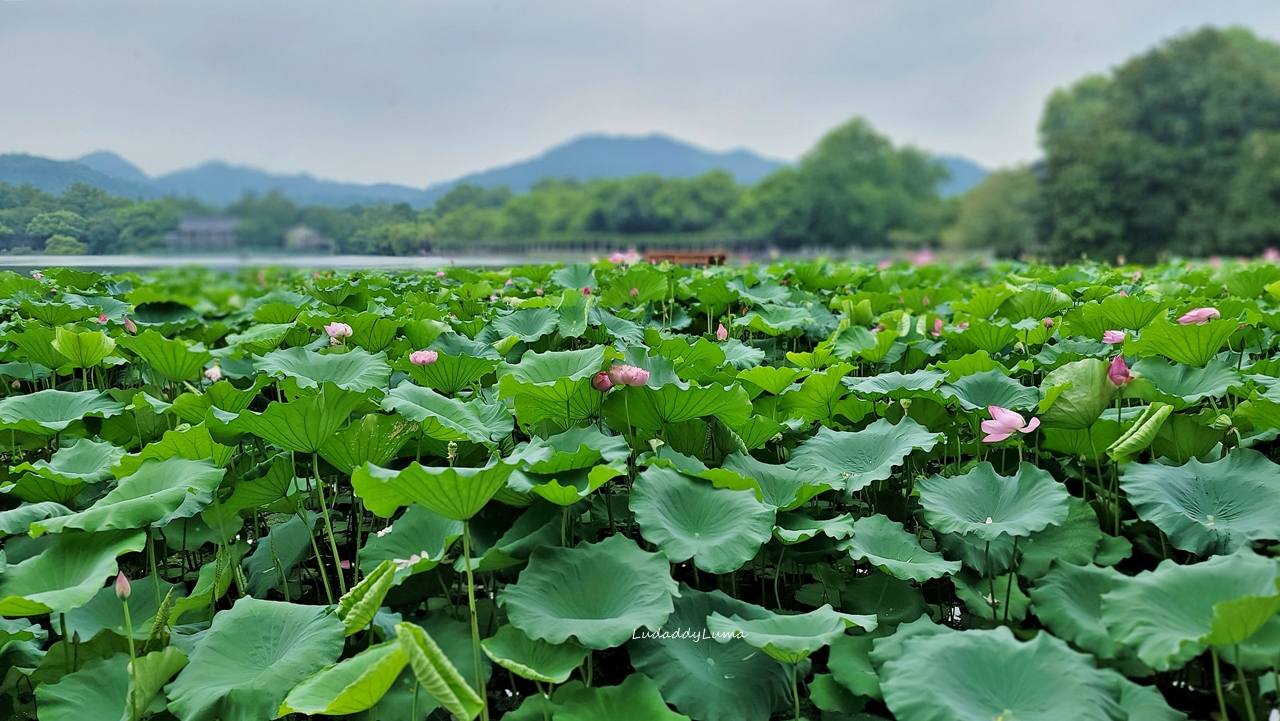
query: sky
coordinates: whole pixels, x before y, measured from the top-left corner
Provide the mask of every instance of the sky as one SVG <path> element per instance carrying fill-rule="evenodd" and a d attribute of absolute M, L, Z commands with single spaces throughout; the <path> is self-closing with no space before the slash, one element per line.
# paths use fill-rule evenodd
<path fill-rule="evenodd" d="M 1280 40 L 1280 4 L 1270 0 L 659 0 L 457 0 L 205 0 L 0 0 L 0 153 L 21 152 L 67 160 L 100 149 L 115 151 L 154 175 L 217 159 L 279 172 L 308 172 L 326 179 L 422 186 L 532 156 L 583 133 L 666 134 L 713 150 L 747 148 L 770 157 L 794 161 L 835 125 L 860 115 L 898 143 L 968 157 L 990 168 L 1037 158 L 1036 127 L 1047 95 L 1088 74 L 1106 71 L 1166 38 L 1204 26 L 1244 25 L 1264 37 Z"/>

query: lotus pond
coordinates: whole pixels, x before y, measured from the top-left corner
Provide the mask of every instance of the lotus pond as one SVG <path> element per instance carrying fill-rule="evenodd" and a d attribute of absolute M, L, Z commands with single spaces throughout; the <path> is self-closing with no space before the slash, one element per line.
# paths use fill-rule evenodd
<path fill-rule="evenodd" d="M 1280 265 L 1259 263 L 1151 268 L 836 264 L 821 262 L 730 269 L 615 263 L 486 271 L 215 274 L 198 270 L 109 275 L 54 268 L 29 277 L 0 272 L 0 534 L 0 714 L 54 721 L 254 721 L 284 717 L 541 721 L 766 721 L 770 719 L 948 721 L 1267 719 L 1276 705 L 1280 660 L 1280 468 L 1275 462 L 1280 416 Z"/>

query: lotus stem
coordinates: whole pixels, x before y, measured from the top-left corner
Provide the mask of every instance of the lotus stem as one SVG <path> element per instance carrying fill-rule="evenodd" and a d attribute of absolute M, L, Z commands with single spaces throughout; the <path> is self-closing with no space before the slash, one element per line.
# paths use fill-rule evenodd
<path fill-rule="evenodd" d="M 481 650 L 478 623 L 478 617 L 475 601 L 475 591 L 474 576 L 471 564 L 471 543 L 469 527 L 469 520 L 463 520 L 464 564 L 468 587 L 468 603 L 470 614 L 472 641 L 476 678 L 476 689 L 482 701 L 481 717 L 483 721 L 489 721 L 489 711 L 487 701 L 487 693 L 481 659 Z"/>
<path fill-rule="evenodd" d="M 1222 685 L 1219 660 L 1216 649 L 1210 647 L 1214 677 L 1216 695 L 1218 701 L 1220 714 L 1222 721 L 1229 721 Z"/>
<path fill-rule="evenodd" d="M 308 534 L 312 549 L 316 559 L 326 597 L 329 605 L 334 605 L 334 600 L 321 554 L 313 532 L 302 508 L 299 508 L 298 514 L 307 528 Z"/>
<path fill-rule="evenodd" d="M 989 584 L 989 594 L 988 598 L 992 613 L 992 621 L 995 622 L 997 614 L 996 604 L 997 604 L 994 580 L 994 574 L 992 574 L 989 558 L 990 541 L 986 541 L 984 549 L 984 557 L 983 572 L 987 577 Z"/>
<path fill-rule="evenodd" d="M 129 675 L 132 678 L 135 672 L 136 660 L 136 651 L 133 630 L 130 616 L 128 600 L 122 598 L 124 620 L 130 658 Z M 132 719 L 138 718 L 135 695 L 130 691 L 129 696 L 130 715 Z"/>
<path fill-rule="evenodd" d="M 1009 611 L 1012 587 L 1016 581 L 1017 575 L 1014 569 L 1010 569 L 1008 576 L 1008 582 L 1006 588 L 1006 594 L 1003 612 L 1003 621 L 1007 626 L 1009 618 Z M 1017 559 L 1017 546 L 1019 537 L 1015 536 L 1011 562 L 1016 569 Z"/>
<path fill-rule="evenodd" d="M 74 671 L 71 653 L 71 640 L 67 633 L 66 618 L 65 612 L 59 614 L 61 636 L 64 648 L 64 657 L 65 667 L 71 671 Z"/>
<path fill-rule="evenodd" d="M 794 705 L 795 721 L 801 721 L 800 708 L 800 703 L 798 694 L 797 671 L 797 663 L 790 664 L 791 672 L 791 681 L 793 701 Z"/>
<path fill-rule="evenodd" d="M 1256 714 L 1252 700 L 1248 682 L 1241 664 L 1240 653 L 1240 645 L 1235 643 L 1234 650 L 1234 663 L 1244 699 L 1244 704 L 1249 721 L 1256 721 Z"/>
<path fill-rule="evenodd" d="M 317 454 L 312 452 L 312 464 L 317 486 L 317 491 L 322 514 L 324 520 L 326 532 L 333 557 L 341 596 L 346 594 L 345 578 L 342 572 L 340 556 L 333 531 L 329 512 L 326 504 L 323 483 L 319 471 Z"/>

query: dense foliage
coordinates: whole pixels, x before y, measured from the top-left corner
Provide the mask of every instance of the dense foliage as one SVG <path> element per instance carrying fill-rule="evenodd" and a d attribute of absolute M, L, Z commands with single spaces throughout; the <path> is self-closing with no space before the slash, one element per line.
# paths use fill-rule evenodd
<path fill-rule="evenodd" d="M 280 248 L 286 229 L 305 223 L 336 242 L 339 252 L 410 255 L 429 247 L 498 241 L 548 243 L 601 239 L 623 245 L 637 240 L 722 243 L 737 239 L 769 240 L 780 243 L 816 242 L 832 245 L 883 246 L 895 241 L 918 245 L 934 236 L 947 220 L 949 206 L 939 198 L 937 186 L 947 173 L 941 164 L 913 148 L 897 148 L 862 121 L 856 120 L 832 131 L 793 169 L 787 168 L 746 189 L 724 172 L 711 172 L 695 178 L 638 177 L 587 181 L 546 179 L 527 193 L 515 195 L 505 188 L 488 189 L 459 184 L 427 210 L 405 205 L 338 208 L 297 205 L 280 193 L 249 197 L 220 210 L 173 198 L 133 202 L 78 183 L 59 198 L 27 186 L 0 185 L 0 248 L 68 254 L 76 248 L 61 240 L 50 249 L 48 239 L 59 236 L 86 244 L 92 253 L 134 253 L 162 250 L 164 233 L 175 229 L 182 215 L 223 212 L 242 220 L 238 232 L 242 246 L 259 249 Z"/>
<path fill-rule="evenodd" d="M 1280 467 L 1273 461 L 1280 424 L 1280 265 L 1114 267 L 947 266 L 921 263 L 878 268 L 820 262 L 737 269 L 614 264 L 338 276 L 260 271 L 235 278 L 196 271 L 106 276 L 56 268 L 30 278 L 2 272 L 0 494 L 0 673 L 6 717 L 251 721 L 284 715 L 386 719 L 456 718 L 765 721 L 772 718 L 974 720 L 1261 718 L 1275 705 L 1280 642 Z"/>

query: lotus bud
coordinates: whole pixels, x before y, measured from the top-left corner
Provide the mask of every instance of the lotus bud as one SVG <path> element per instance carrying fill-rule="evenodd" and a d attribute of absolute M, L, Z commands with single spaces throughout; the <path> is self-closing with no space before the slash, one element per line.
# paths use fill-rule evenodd
<path fill-rule="evenodd" d="M 900 400 L 901 407 L 903 408 L 904 413 L 909 411 L 913 401 L 909 398 L 904 398 Z"/>
<path fill-rule="evenodd" d="M 131 596 L 131 586 L 129 581 L 121 571 L 116 577 L 114 587 L 115 593 L 120 600 L 125 601 Z"/>
<path fill-rule="evenodd" d="M 590 287 L 583 287 L 582 290 L 582 295 L 587 296 L 591 295 L 592 293 Z"/>
<path fill-rule="evenodd" d="M 1135 379 L 1122 356 L 1117 356 L 1110 365 L 1107 374 L 1110 381 L 1117 387 L 1121 387 Z"/>
<path fill-rule="evenodd" d="M 455 441 L 450 441 L 447 446 L 447 460 L 451 462 L 457 457 L 458 445 Z"/>
<path fill-rule="evenodd" d="M 509 286 L 513 284 L 513 280 L 509 278 L 505 280 L 504 285 L 505 286 Z"/>
<path fill-rule="evenodd" d="M 33 279 L 40 280 L 44 278 L 44 276 L 41 272 L 37 271 L 33 271 L 32 274 Z"/>
<path fill-rule="evenodd" d="M 1103 332 L 1102 341 L 1105 344 L 1122 344 L 1125 340 L 1125 334 L 1123 331 L 1115 330 L 1108 330 Z"/>
<path fill-rule="evenodd" d="M 726 327 L 723 323 L 719 323 L 716 332 L 716 336 L 717 340 L 722 342 L 728 339 L 729 334 Z"/>
<path fill-rule="evenodd" d="M 344 323 L 335 322 L 324 326 L 324 329 L 331 339 L 340 342 L 350 337 L 353 333 L 351 326 Z"/>
<path fill-rule="evenodd" d="M 593 375 L 591 386 L 596 390 L 602 392 L 607 392 L 612 388 L 613 384 L 607 372 L 601 371 Z"/>
<path fill-rule="evenodd" d="M 1178 318 L 1177 323 L 1184 325 L 1192 324 L 1199 325 L 1203 325 L 1214 319 L 1221 318 L 1220 312 L 1213 308 L 1198 308 L 1190 311 Z"/>
<path fill-rule="evenodd" d="M 922 297 L 922 306 L 926 307 L 930 305 L 930 301 L 929 297 L 926 295 Z"/>
<path fill-rule="evenodd" d="M 939 337 L 941 336 L 944 325 L 942 318 L 936 318 L 933 325 L 933 329 L 931 333 L 934 337 Z"/>
<path fill-rule="evenodd" d="M 1214 430 L 1227 430 L 1233 426 L 1233 420 L 1228 414 L 1219 414 L 1210 425 Z"/>
<path fill-rule="evenodd" d="M 541 296 L 545 293 L 541 287 L 539 287 L 534 289 L 536 290 L 534 291 L 537 296 Z"/>
<path fill-rule="evenodd" d="M 959 323 L 956 327 L 960 330 L 967 330 L 969 327 L 969 323 L 966 321 Z"/>
<path fill-rule="evenodd" d="M 619 385 L 642 386 L 646 384 L 650 375 L 649 371 L 635 366 L 625 365 L 614 365 L 607 372 L 609 379 L 613 385 Z"/>
<path fill-rule="evenodd" d="M 108 321 L 108 317 L 104 314 L 100 314 L 95 320 L 99 323 L 105 323 Z"/>
<path fill-rule="evenodd" d="M 638 297 L 639 293 L 638 288 L 636 287 L 632 287 L 629 292 L 631 297 L 634 298 Z"/>
<path fill-rule="evenodd" d="M 219 365 L 215 364 L 204 371 L 204 376 L 211 382 L 217 382 L 223 378 Z"/>
<path fill-rule="evenodd" d="M 412 364 L 419 366 L 424 366 L 434 364 L 438 359 L 438 352 L 433 350 L 421 350 L 410 353 L 410 360 Z"/>
<path fill-rule="evenodd" d="M 1054 319 L 1047 317 L 1043 321 L 1043 325 L 1046 329 L 1050 329 L 1054 327 Z"/>
<path fill-rule="evenodd" d="M 442 270 L 440 270 L 435 273 L 436 278 L 441 279 L 445 278 L 446 276 L 445 272 Z"/>
<path fill-rule="evenodd" d="M 135 334 L 139 331 L 136 325 L 130 318 L 126 317 L 124 319 L 124 327 L 127 332 L 131 334 Z"/>

